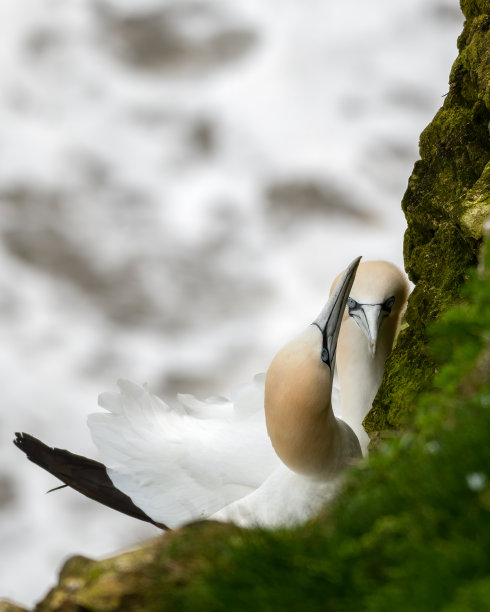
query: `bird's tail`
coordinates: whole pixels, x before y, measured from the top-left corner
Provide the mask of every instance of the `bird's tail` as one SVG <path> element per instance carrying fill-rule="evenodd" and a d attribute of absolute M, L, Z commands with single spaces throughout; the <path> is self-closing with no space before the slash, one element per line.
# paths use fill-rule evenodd
<path fill-rule="evenodd" d="M 150 523 L 162 529 L 169 529 L 166 525 L 153 520 L 132 502 L 131 498 L 126 495 L 114 486 L 107 473 L 105 466 L 101 463 L 83 456 L 74 454 L 66 450 L 50 447 L 31 435 L 24 433 L 16 433 L 14 444 L 25 453 L 28 459 L 58 478 L 67 485 L 88 497 L 107 506 L 130 516 Z"/>

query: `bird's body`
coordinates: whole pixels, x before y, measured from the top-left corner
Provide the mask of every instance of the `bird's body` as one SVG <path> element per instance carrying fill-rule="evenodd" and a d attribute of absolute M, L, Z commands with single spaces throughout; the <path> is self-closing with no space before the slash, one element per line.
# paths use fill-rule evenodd
<path fill-rule="evenodd" d="M 331 297 L 313 324 L 277 353 L 265 376 L 257 376 L 253 382 L 238 389 L 229 400 L 214 398 L 202 402 L 189 395 L 179 395 L 180 406 L 171 408 L 143 387 L 127 381 L 119 381 L 119 393 L 103 393 L 98 402 L 107 412 L 89 416 L 89 427 L 103 464 L 48 447 L 31 436 L 19 434 L 15 442 L 32 460 L 84 494 L 121 511 L 164 528 L 174 528 L 191 521 L 207 518 L 230 520 L 240 524 L 269 526 L 295 524 L 312 516 L 334 495 L 342 471 L 362 454 L 357 434 L 364 414 L 364 404 L 355 421 L 355 410 L 347 410 L 349 419 L 339 420 L 333 413 L 331 399 L 336 351 L 339 355 L 339 374 L 343 404 L 349 397 L 345 381 L 352 375 L 341 354 L 341 347 L 355 340 L 369 346 L 365 337 L 356 337 L 356 327 L 339 334 L 340 322 L 351 323 L 346 305 L 359 261 L 357 258 L 346 270 L 333 289 Z M 359 349 L 358 358 L 373 361 L 368 349 Z M 84 459 L 91 474 L 88 480 L 82 476 Z M 116 491 L 111 495 L 111 483 Z"/>
<path fill-rule="evenodd" d="M 281 462 L 277 467 L 257 489 L 246 497 L 237 500 L 216 513 L 211 518 L 222 521 L 231 522 L 243 526 L 257 525 L 264 527 L 292 526 L 303 523 L 307 519 L 316 515 L 335 495 L 338 489 L 341 475 L 331 476 L 325 479 L 302 475 L 291 470 Z"/>

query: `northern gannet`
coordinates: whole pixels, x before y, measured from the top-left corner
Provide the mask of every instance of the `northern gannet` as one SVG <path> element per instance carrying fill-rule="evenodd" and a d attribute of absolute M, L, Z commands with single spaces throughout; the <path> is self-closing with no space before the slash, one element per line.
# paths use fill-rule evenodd
<path fill-rule="evenodd" d="M 212 399 L 201 402 L 191 396 L 180 395 L 181 408 L 171 408 L 145 388 L 125 380 L 119 382 L 120 393 L 103 393 L 98 402 L 107 412 L 90 415 L 88 423 L 94 441 L 100 452 L 103 463 L 48 446 L 26 433 L 17 433 L 14 442 L 30 459 L 76 490 L 110 507 L 163 528 L 174 528 L 191 521 L 208 518 L 269 526 L 300 522 L 315 514 L 335 491 L 338 478 L 344 468 L 361 456 L 361 448 L 353 428 L 333 415 L 331 396 L 339 331 L 359 263 L 358 257 L 346 269 L 334 288 L 328 301 L 313 323 L 276 354 L 265 377 L 257 376 L 253 383 L 237 390 L 230 401 Z"/>
<path fill-rule="evenodd" d="M 369 261 L 360 264 L 348 299 L 338 340 L 338 357 L 336 367 L 340 389 L 341 417 L 353 429 L 357 436 L 365 455 L 370 441 L 362 423 L 371 407 L 383 377 L 385 362 L 391 351 L 394 343 L 396 332 L 406 305 L 409 291 L 408 281 L 402 271 L 394 264 L 384 261 Z M 333 292 L 342 275 L 339 275 L 332 284 L 331 292 Z"/>

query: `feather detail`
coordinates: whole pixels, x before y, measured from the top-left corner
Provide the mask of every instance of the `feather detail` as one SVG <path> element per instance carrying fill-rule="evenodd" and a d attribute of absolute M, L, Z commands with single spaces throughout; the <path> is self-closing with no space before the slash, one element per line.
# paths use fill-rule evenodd
<path fill-rule="evenodd" d="M 125 380 L 118 381 L 119 393 L 103 393 L 98 402 L 108 413 L 90 415 L 88 421 L 91 434 L 114 485 L 130 497 L 136 506 L 159 522 L 164 520 L 172 528 L 191 521 L 208 517 L 234 501 L 251 493 L 264 482 L 277 466 L 279 461 L 271 445 L 266 431 L 263 407 L 263 378 L 259 377 L 233 394 L 234 402 L 219 397 L 201 401 L 189 395 L 178 396 L 182 405 L 172 408 L 150 393 L 147 388 Z"/>

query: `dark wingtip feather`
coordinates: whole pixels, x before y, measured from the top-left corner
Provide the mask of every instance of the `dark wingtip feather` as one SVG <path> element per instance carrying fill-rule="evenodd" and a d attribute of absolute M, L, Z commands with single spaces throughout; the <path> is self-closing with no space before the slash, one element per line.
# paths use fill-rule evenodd
<path fill-rule="evenodd" d="M 13 442 L 27 457 L 30 461 L 41 467 L 74 489 L 90 498 L 125 514 L 152 524 L 162 529 L 169 529 L 166 525 L 155 521 L 134 504 L 128 496 L 114 486 L 107 473 L 105 466 L 100 462 L 75 454 L 63 449 L 53 448 L 48 446 L 33 436 L 23 432 L 16 432 Z"/>

